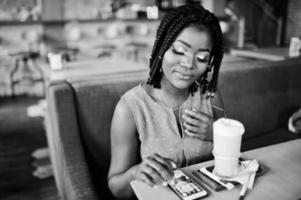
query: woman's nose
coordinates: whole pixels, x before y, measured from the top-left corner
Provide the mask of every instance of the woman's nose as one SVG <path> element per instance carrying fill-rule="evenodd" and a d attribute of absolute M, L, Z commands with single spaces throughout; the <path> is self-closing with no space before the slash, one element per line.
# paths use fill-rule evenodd
<path fill-rule="evenodd" d="M 186 57 L 182 59 L 181 62 L 181 66 L 188 68 L 192 68 L 194 65 L 194 61 L 192 56 L 184 56 Z"/>

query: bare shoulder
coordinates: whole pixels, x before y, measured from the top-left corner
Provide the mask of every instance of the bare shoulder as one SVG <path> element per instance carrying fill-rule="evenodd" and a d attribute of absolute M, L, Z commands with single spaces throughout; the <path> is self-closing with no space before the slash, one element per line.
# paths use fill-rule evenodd
<path fill-rule="evenodd" d="M 114 113 L 115 116 L 117 114 L 123 116 L 130 116 L 132 115 L 130 109 L 125 100 L 121 98 L 116 105 Z"/>
<path fill-rule="evenodd" d="M 112 120 L 111 129 L 111 133 L 120 135 L 121 132 L 125 134 L 137 133 L 136 132 L 136 127 L 134 118 L 132 113 L 130 109 L 125 100 L 121 99 L 120 99 L 115 108 L 115 109 Z"/>

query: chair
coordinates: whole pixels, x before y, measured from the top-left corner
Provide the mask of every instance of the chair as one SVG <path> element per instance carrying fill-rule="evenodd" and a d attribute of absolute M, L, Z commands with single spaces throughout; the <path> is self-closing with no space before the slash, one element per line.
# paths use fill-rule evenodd
<path fill-rule="evenodd" d="M 126 91 L 140 82 L 145 79 L 147 74 L 146 70 L 131 72 L 127 72 L 101 75 L 95 78 L 90 77 L 84 80 L 55 81 L 48 86 L 46 96 L 48 108 L 46 120 L 47 136 L 51 159 L 53 166 L 56 183 L 59 193 L 62 199 L 73 200 L 114 199 L 107 185 L 107 177 L 110 161 L 110 126 L 114 108 L 121 95 Z"/>
<path fill-rule="evenodd" d="M 44 97 L 45 91 L 45 81 L 44 74 L 41 68 L 38 64 L 37 62 L 37 58 L 41 55 L 37 52 L 31 51 L 20 51 L 18 52 L 9 54 L 12 59 L 14 60 L 14 64 L 13 68 L 10 73 L 11 90 L 12 96 L 14 98 L 16 94 L 15 87 L 17 85 L 25 84 L 32 85 L 39 82 L 43 84 L 42 94 Z M 22 74 L 18 78 L 18 73 Z M 38 74 L 38 76 L 35 75 Z"/>

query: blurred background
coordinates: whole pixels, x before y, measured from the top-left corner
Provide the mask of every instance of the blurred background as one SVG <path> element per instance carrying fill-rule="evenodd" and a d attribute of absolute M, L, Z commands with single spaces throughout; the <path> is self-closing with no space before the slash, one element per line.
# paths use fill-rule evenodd
<path fill-rule="evenodd" d="M 275 48 L 288 47 L 292 38 L 297 39 L 297 44 L 301 24 L 299 11 L 301 6 L 299 1 L 294 0 L 199 0 L 80 0 L 0 0 L 0 61 L 1 71 L 0 96 L 8 96 L 18 94 L 29 93 L 23 86 L 19 86 L 20 76 L 27 76 L 27 84 L 34 82 L 30 87 L 31 93 L 42 90 L 43 78 L 49 78 L 48 67 L 60 68 L 62 64 L 51 66 L 50 54 L 60 54 L 63 61 L 70 62 L 83 60 L 108 58 L 115 59 L 123 59 L 146 64 L 148 59 L 159 21 L 166 12 L 178 6 L 185 4 L 201 4 L 219 17 L 226 43 L 226 51 L 229 55 L 240 56 L 251 53 L 250 57 L 256 57 L 253 53 L 261 49 L 265 53 L 288 56 L 289 52 Z M 52 56 L 55 61 L 60 56 Z M 19 65 L 28 65 L 25 68 Z"/>
<path fill-rule="evenodd" d="M 301 1 L 297 0 L 47 0 L 0 0 L 0 199 L 58 199 L 57 192 L 53 178 L 45 134 L 44 119 L 46 107 L 45 98 L 46 86 L 53 81 L 64 79 L 75 79 L 88 78 L 97 74 L 139 69 L 147 69 L 148 60 L 159 22 L 164 14 L 178 6 L 186 4 L 200 4 L 214 13 L 218 16 L 225 39 L 226 51 L 224 62 L 248 62 L 254 60 L 265 60 L 269 62 L 275 62 L 299 56 L 301 47 L 300 39 L 301 21 Z"/>

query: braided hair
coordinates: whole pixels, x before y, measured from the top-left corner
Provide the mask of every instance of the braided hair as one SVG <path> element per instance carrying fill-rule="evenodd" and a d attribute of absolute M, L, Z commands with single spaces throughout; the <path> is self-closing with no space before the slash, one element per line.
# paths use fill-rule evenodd
<path fill-rule="evenodd" d="M 218 18 L 212 13 L 207 10 L 200 5 L 183 5 L 166 14 L 163 18 L 156 33 L 156 37 L 149 62 L 150 71 L 149 76 L 147 83 L 155 88 L 159 88 L 161 87 L 160 83 L 162 74 L 160 69 L 162 65 L 162 59 L 165 53 L 170 47 L 176 38 L 184 28 L 191 26 L 197 27 L 201 30 L 207 30 L 211 36 L 212 44 L 212 48 L 209 59 L 208 68 L 203 74 L 197 81 L 198 84 L 195 83 L 191 85 L 189 89 L 192 94 L 197 91 L 197 87 L 201 87 L 203 95 L 207 92 L 208 97 L 213 97 L 216 91 L 219 71 L 224 51 L 223 35 L 222 34 Z M 208 73 L 213 71 L 211 78 L 211 80 L 207 80 Z"/>

